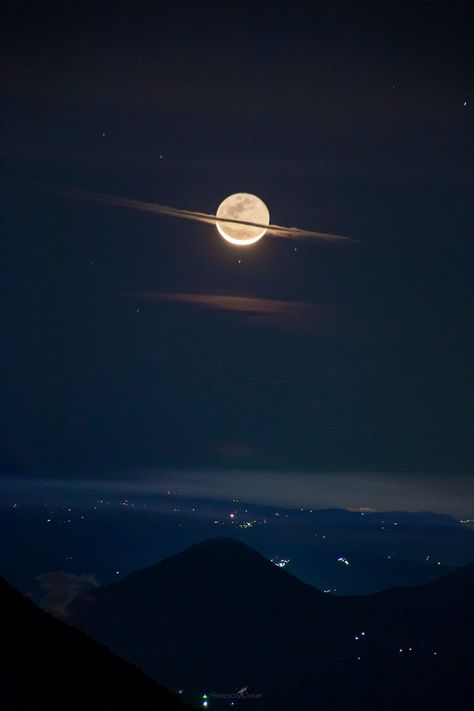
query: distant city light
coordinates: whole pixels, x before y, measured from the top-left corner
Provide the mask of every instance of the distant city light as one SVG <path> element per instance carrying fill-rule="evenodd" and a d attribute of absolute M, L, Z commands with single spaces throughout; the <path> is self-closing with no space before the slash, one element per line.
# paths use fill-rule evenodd
<path fill-rule="evenodd" d="M 345 510 L 352 512 L 361 512 L 362 514 L 375 512 L 375 509 L 372 508 L 368 506 L 353 507 L 347 506 L 349 507 L 345 507 Z"/>
<path fill-rule="evenodd" d="M 271 560 L 272 563 L 278 567 L 282 568 L 289 564 L 290 563 L 290 559 L 281 558 L 277 553 L 276 556 L 272 559 Z"/>

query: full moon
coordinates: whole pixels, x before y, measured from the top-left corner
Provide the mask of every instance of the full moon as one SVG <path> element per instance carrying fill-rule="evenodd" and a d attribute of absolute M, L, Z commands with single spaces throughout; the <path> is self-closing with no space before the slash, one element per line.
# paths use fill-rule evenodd
<path fill-rule="evenodd" d="M 270 217 L 268 209 L 264 202 L 258 197 L 252 194 L 244 193 L 236 193 L 226 198 L 219 206 L 216 215 L 217 218 L 223 218 L 239 220 L 251 223 L 256 223 L 261 226 L 234 223 L 230 222 L 216 222 L 217 229 L 224 239 L 235 245 L 243 246 L 253 244 L 262 238 L 267 231 L 266 227 L 260 225 L 268 225 L 270 221 Z"/>

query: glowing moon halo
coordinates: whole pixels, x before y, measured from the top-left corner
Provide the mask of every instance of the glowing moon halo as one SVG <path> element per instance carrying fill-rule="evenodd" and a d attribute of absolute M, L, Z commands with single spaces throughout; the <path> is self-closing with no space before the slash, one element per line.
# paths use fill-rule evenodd
<path fill-rule="evenodd" d="M 247 193 L 236 193 L 226 198 L 219 206 L 216 215 L 216 227 L 223 238 L 234 245 L 243 246 L 254 244 L 264 236 L 267 230 L 263 225 L 269 225 L 270 217 L 268 209 L 264 202 L 255 195 Z M 219 218 L 238 220 L 251 224 L 247 224 L 228 222 L 219 222 Z"/>

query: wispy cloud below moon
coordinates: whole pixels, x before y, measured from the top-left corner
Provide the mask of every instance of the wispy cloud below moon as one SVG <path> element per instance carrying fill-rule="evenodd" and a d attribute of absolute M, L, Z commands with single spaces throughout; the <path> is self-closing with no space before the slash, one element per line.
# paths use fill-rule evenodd
<path fill-rule="evenodd" d="M 240 295 L 218 294 L 189 293 L 184 292 L 147 293 L 147 296 L 161 299 L 171 301 L 194 304 L 220 310 L 272 315 L 283 314 L 301 314 L 304 312 L 313 311 L 317 308 L 312 304 L 302 302 L 250 297 Z"/>
<path fill-rule="evenodd" d="M 309 321 L 322 319 L 326 314 L 327 308 L 304 302 L 252 297 L 241 295 L 182 292 L 134 292 L 128 295 L 142 299 L 166 301 L 228 312 L 238 313 L 258 318 L 259 322 L 281 322 L 287 324 L 301 325 Z"/>
<path fill-rule="evenodd" d="M 215 225 L 217 221 L 216 215 L 176 208 L 164 205 L 89 191 L 54 185 L 30 184 L 29 186 L 48 192 L 86 200 L 90 200 L 103 203 L 152 213 L 160 215 L 206 223 Z M 345 236 L 293 227 L 287 227 L 274 224 L 264 224 L 229 218 L 220 218 L 218 222 L 225 222 L 267 228 L 267 235 L 278 237 L 313 239 L 336 242 L 354 242 L 358 241 Z"/>

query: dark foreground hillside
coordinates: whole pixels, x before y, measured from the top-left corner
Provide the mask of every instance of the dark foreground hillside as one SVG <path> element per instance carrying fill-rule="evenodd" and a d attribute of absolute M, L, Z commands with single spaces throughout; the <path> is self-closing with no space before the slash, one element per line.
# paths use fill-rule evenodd
<path fill-rule="evenodd" d="M 274 565 L 246 545 L 233 539 L 219 538 L 200 543 L 148 569 L 133 574 L 116 583 L 93 590 L 71 606 L 71 621 L 171 688 L 183 688 L 188 699 L 197 699 L 200 693 L 228 694 L 244 687 L 262 697 L 244 702 L 255 711 L 272 711 L 288 709 L 339 711 L 401 711 L 405 709 L 471 709 L 474 689 L 471 667 L 474 654 L 474 617 L 473 613 L 474 565 L 426 585 L 389 590 L 375 595 L 338 597 L 324 594 Z M 213 708 L 224 708 L 223 703 L 210 696 Z"/>
<path fill-rule="evenodd" d="M 83 633 L 45 613 L 0 577 L 0 710 L 5 711 L 30 711 L 47 709 L 53 711 L 80 708 L 85 711 L 104 711 L 121 708 L 149 711 L 179 711 L 191 708 L 149 678 L 141 671 Z"/>

